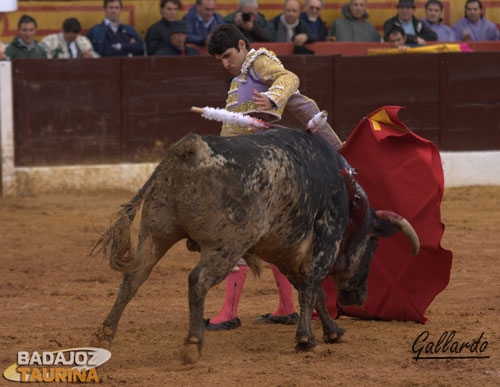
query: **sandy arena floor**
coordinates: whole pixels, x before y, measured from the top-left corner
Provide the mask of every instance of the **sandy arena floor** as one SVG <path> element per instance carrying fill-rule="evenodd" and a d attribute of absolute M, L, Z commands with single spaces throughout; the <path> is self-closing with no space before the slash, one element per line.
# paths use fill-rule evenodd
<path fill-rule="evenodd" d="M 347 342 L 331 345 L 321 344 L 314 353 L 294 353 L 295 327 L 252 324 L 255 316 L 275 310 L 277 299 L 275 285 L 268 265 L 264 265 L 264 275 L 259 279 L 249 274 L 240 304 L 239 316 L 244 324 L 239 329 L 225 332 L 207 332 L 203 356 L 199 364 L 186 366 L 180 362 L 179 351 L 187 331 L 188 314 L 187 295 L 187 275 L 197 262 L 198 254 L 187 252 L 183 241 L 169 251 L 125 311 L 111 350 L 112 358 L 97 370 L 102 386 L 334 386 L 378 385 L 397 386 L 499 386 L 500 380 L 500 187 L 466 187 L 446 190 L 441 216 L 446 227 L 442 246 L 455 252 L 450 285 L 433 302 L 427 312 L 428 324 L 370 321 L 342 317 L 338 323 L 349 332 Z M 133 195 L 126 192 L 52 195 L 0 199 L 1 248 L 0 261 L 0 372 L 16 362 L 17 351 L 45 351 L 88 346 L 90 335 L 103 320 L 114 301 L 121 278 L 101 258 L 89 258 L 88 253 L 102 232 L 109 226 L 110 216 Z M 456 331 L 455 340 L 462 342 L 477 339 L 482 333 L 482 342 L 488 341 L 484 354 L 490 359 L 446 360 L 413 360 L 412 343 L 426 329 L 435 342 L 446 331 Z M 215 315 L 222 303 L 224 287 L 220 285 L 210 291 L 206 305 L 206 317 Z M 321 336 L 320 323 L 314 320 L 313 327 L 317 337 Z M 0 385 L 16 386 L 0 377 Z"/>

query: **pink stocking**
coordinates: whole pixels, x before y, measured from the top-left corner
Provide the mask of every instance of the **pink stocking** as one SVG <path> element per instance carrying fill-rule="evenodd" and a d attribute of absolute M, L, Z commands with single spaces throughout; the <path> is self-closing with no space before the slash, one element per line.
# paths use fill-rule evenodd
<path fill-rule="evenodd" d="M 271 265 L 272 272 L 274 276 L 277 285 L 279 297 L 279 308 L 271 315 L 278 316 L 285 316 L 294 313 L 295 311 L 292 294 L 292 285 L 288 280 L 279 270 L 275 265 Z"/>
<path fill-rule="evenodd" d="M 226 278 L 226 289 L 224 303 L 219 313 L 216 317 L 210 319 L 210 324 L 217 324 L 231 320 L 237 317 L 238 305 L 241 293 L 243 289 L 248 269 L 248 266 L 242 266 L 238 266 L 239 270 L 237 271 L 231 271 Z"/>

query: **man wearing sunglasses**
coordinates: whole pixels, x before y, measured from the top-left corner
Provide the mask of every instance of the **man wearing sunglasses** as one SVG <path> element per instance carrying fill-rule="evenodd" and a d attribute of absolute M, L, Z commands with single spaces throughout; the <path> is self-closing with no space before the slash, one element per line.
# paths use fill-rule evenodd
<path fill-rule="evenodd" d="M 326 23 L 322 20 L 321 15 L 324 5 L 324 0 L 306 0 L 305 7 L 305 12 L 302 12 L 301 16 L 301 20 L 307 25 L 308 25 L 315 37 L 315 41 L 326 41 L 327 32 Z"/>

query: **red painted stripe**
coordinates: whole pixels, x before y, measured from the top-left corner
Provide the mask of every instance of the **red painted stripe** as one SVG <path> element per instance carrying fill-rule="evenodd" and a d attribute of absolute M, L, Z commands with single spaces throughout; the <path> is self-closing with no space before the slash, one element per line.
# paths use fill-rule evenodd
<path fill-rule="evenodd" d="M 91 6 L 93 5 L 85 6 L 78 6 L 80 5 L 70 6 L 51 5 L 43 6 L 33 6 L 30 5 L 26 6 L 19 6 L 18 11 L 26 12 L 35 11 L 85 11 L 89 10 L 98 11 L 103 11 L 103 6 Z M 126 6 L 123 8 L 129 8 L 132 6 Z"/>

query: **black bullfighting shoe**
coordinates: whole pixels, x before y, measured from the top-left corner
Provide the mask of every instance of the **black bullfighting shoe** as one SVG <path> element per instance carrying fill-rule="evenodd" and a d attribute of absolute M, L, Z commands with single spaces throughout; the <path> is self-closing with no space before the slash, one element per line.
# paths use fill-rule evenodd
<path fill-rule="evenodd" d="M 254 323 L 267 323 L 278 324 L 291 325 L 295 325 L 297 324 L 299 319 L 299 315 L 295 312 L 289 315 L 279 316 L 272 315 L 269 313 L 260 316 L 255 319 L 254 318 Z"/>
<path fill-rule="evenodd" d="M 204 325 L 205 329 L 210 330 L 216 331 L 223 330 L 230 330 L 235 329 L 241 326 L 241 322 L 239 318 L 235 316 L 235 318 L 228 321 L 223 322 L 215 324 L 210 323 L 210 319 L 204 319 Z"/>

